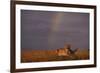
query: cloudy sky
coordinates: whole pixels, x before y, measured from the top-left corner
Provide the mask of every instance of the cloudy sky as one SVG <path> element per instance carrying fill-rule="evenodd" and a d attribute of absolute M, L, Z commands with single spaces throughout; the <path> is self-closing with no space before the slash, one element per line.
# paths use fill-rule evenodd
<path fill-rule="evenodd" d="M 89 48 L 89 14 L 87 13 L 83 13 L 67 12 L 58 12 L 46 11 L 42 11 L 26 10 L 21 10 L 21 48 L 24 49 L 52 49 L 63 48 L 65 44 L 70 44 L 72 47 L 72 49 L 79 48 Z"/>

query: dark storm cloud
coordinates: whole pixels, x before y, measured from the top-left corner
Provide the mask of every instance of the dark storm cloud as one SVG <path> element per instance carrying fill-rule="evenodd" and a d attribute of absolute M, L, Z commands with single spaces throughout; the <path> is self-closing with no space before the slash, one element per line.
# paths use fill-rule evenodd
<path fill-rule="evenodd" d="M 65 43 L 68 43 L 72 45 L 72 48 L 89 48 L 89 14 L 87 13 L 82 13 L 66 12 L 67 13 L 63 12 L 58 12 L 42 11 L 25 10 L 21 10 L 21 47 L 27 49 L 55 49 L 63 47 Z M 56 24 L 54 24 L 55 18 L 54 20 L 55 14 L 57 17 L 57 14 L 64 14 L 58 18 L 62 19 L 61 20 L 59 23 L 59 27 L 61 27 L 55 31 L 51 28 L 55 28 L 52 26 Z M 48 39 L 51 39 L 51 42 L 52 44 L 49 43 Z M 58 26 L 54 27 L 57 28 L 57 27 Z M 57 20 L 56 23 L 57 25 Z M 52 38 L 49 37 L 51 36 Z"/>

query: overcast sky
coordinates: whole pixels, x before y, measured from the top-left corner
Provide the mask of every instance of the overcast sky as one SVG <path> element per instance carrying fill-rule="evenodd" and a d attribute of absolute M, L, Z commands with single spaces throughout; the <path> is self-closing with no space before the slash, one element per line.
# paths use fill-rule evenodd
<path fill-rule="evenodd" d="M 89 14 L 87 13 L 82 13 L 66 12 L 59 12 L 43 11 L 26 10 L 21 10 L 21 48 L 24 49 L 54 49 L 63 48 L 64 46 L 64 44 L 69 44 L 71 45 L 73 49 L 78 48 L 89 48 Z"/>

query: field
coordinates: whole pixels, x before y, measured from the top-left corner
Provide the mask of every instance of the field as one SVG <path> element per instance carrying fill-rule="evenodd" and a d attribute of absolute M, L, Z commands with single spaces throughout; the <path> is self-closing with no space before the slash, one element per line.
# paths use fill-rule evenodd
<path fill-rule="evenodd" d="M 64 55 L 60 56 L 58 54 L 56 51 L 57 50 L 29 50 L 31 51 L 27 50 L 23 51 L 21 53 L 21 61 L 22 63 L 29 62 L 39 62 L 52 61 L 60 61 L 67 60 L 65 61 L 70 60 L 84 60 L 89 59 L 89 50 L 87 49 L 79 49 L 79 50 L 74 53 L 75 54 L 71 54 L 68 56 Z"/>

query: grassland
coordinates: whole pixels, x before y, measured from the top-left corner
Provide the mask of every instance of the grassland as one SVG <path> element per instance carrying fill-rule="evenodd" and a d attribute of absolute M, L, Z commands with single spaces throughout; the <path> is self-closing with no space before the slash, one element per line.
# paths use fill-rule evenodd
<path fill-rule="evenodd" d="M 82 50 L 77 50 L 79 51 L 75 52 L 75 54 L 71 54 L 68 56 L 58 56 L 56 52 L 54 51 L 56 50 L 29 50 L 31 51 L 27 50 L 23 51 L 21 53 L 21 62 L 25 63 L 26 62 L 39 62 L 52 61 L 60 61 L 67 60 L 65 61 L 70 60 L 84 60 L 89 59 L 89 50 L 87 49 L 80 49 Z"/>

